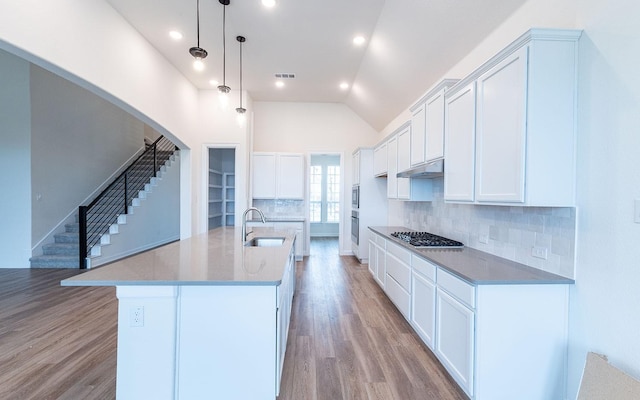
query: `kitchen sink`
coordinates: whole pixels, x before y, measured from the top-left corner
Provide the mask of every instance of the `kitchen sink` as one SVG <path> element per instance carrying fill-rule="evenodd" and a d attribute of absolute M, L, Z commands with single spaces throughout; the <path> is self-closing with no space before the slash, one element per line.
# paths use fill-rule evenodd
<path fill-rule="evenodd" d="M 243 244 L 248 247 L 273 247 L 282 246 L 284 242 L 285 238 L 283 237 L 255 237 Z"/>

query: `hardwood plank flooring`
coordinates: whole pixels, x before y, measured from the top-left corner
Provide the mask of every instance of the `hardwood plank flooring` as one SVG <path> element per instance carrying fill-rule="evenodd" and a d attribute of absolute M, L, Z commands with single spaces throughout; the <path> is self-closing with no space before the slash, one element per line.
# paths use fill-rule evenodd
<path fill-rule="evenodd" d="M 370 400 L 461 400 L 466 398 L 432 354 L 424 345 L 375 282 L 365 266 L 360 265 L 353 257 L 339 257 L 336 240 L 314 240 L 311 245 L 312 256 L 297 264 L 297 285 L 279 400 L 365 399 Z M 93 399 L 107 400 L 115 398 L 117 311 L 115 287 L 60 287 L 59 281 L 80 272 L 75 270 L 0 269 L 0 399 L 14 400 Z"/>
<path fill-rule="evenodd" d="M 337 400 L 341 399 L 384 400 L 462 400 L 468 398 L 459 388 L 376 283 L 365 265 L 360 265 L 354 257 L 338 255 L 338 242 L 333 239 L 313 239 L 311 243 L 311 256 L 297 264 L 297 283 L 279 400 Z"/>
<path fill-rule="evenodd" d="M 76 270 L 44 269 L 0 269 L 0 399 L 115 399 L 117 315 L 117 301 L 114 287 L 61 287 L 59 281 L 80 272 Z"/>

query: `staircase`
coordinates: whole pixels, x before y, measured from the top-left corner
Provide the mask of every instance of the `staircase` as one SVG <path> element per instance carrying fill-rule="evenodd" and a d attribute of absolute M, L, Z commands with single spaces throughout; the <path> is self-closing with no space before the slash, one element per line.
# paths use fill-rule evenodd
<path fill-rule="evenodd" d="M 79 225 L 77 222 L 65 225 L 65 232 L 54 234 L 54 243 L 43 245 L 43 255 L 35 256 L 30 259 L 31 264 L 31 268 L 78 268 L 79 258 Z"/>
<path fill-rule="evenodd" d="M 154 148 L 160 140 L 164 148 L 160 149 L 148 149 L 137 160 L 88 206 L 80 206 L 80 216 L 76 215 L 76 223 L 65 224 L 65 231 L 54 235 L 54 243 L 43 245 L 43 255 L 31 257 L 31 268 L 82 268 L 91 266 L 90 258 L 100 257 L 101 253 L 101 246 L 110 244 L 111 236 L 119 232 L 119 226 L 127 223 L 127 215 L 134 214 L 134 208 L 141 207 L 141 200 L 145 199 L 153 190 L 171 165 L 178 160 L 178 155 L 173 145 L 166 138 L 162 137 L 154 143 Z M 82 222 L 83 212 L 86 223 L 85 238 L 85 246 L 79 245 L 83 234 Z M 79 261 L 86 258 L 86 263 Z"/>

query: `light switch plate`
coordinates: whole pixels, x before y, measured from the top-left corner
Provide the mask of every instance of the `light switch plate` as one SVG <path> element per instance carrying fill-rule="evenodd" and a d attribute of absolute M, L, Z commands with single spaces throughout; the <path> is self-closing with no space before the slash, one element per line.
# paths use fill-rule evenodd
<path fill-rule="evenodd" d="M 640 223 L 640 199 L 635 199 L 634 202 L 634 222 L 636 223 Z"/>
<path fill-rule="evenodd" d="M 547 258 L 548 249 L 545 247 L 536 246 L 532 247 L 532 256 L 538 258 L 546 260 Z"/>

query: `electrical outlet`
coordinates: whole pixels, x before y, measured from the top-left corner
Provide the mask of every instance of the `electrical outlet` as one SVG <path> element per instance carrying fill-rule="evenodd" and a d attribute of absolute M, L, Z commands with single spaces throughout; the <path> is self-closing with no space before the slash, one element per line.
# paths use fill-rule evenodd
<path fill-rule="evenodd" d="M 533 248 L 532 246 L 532 256 L 537 258 L 544 259 L 546 260 L 547 258 L 548 249 L 545 247 L 534 246 Z"/>
<path fill-rule="evenodd" d="M 635 199 L 634 204 L 634 222 L 636 223 L 640 223 L 640 199 Z"/>
<path fill-rule="evenodd" d="M 479 242 L 484 244 L 488 244 L 489 238 L 489 236 L 485 234 L 480 234 L 479 237 Z"/>
<path fill-rule="evenodd" d="M 142 306 L 137 306 L 130 308 L 129 313 L 130 327 L 143 327 L 144 325 L 144 307 Z"/>

